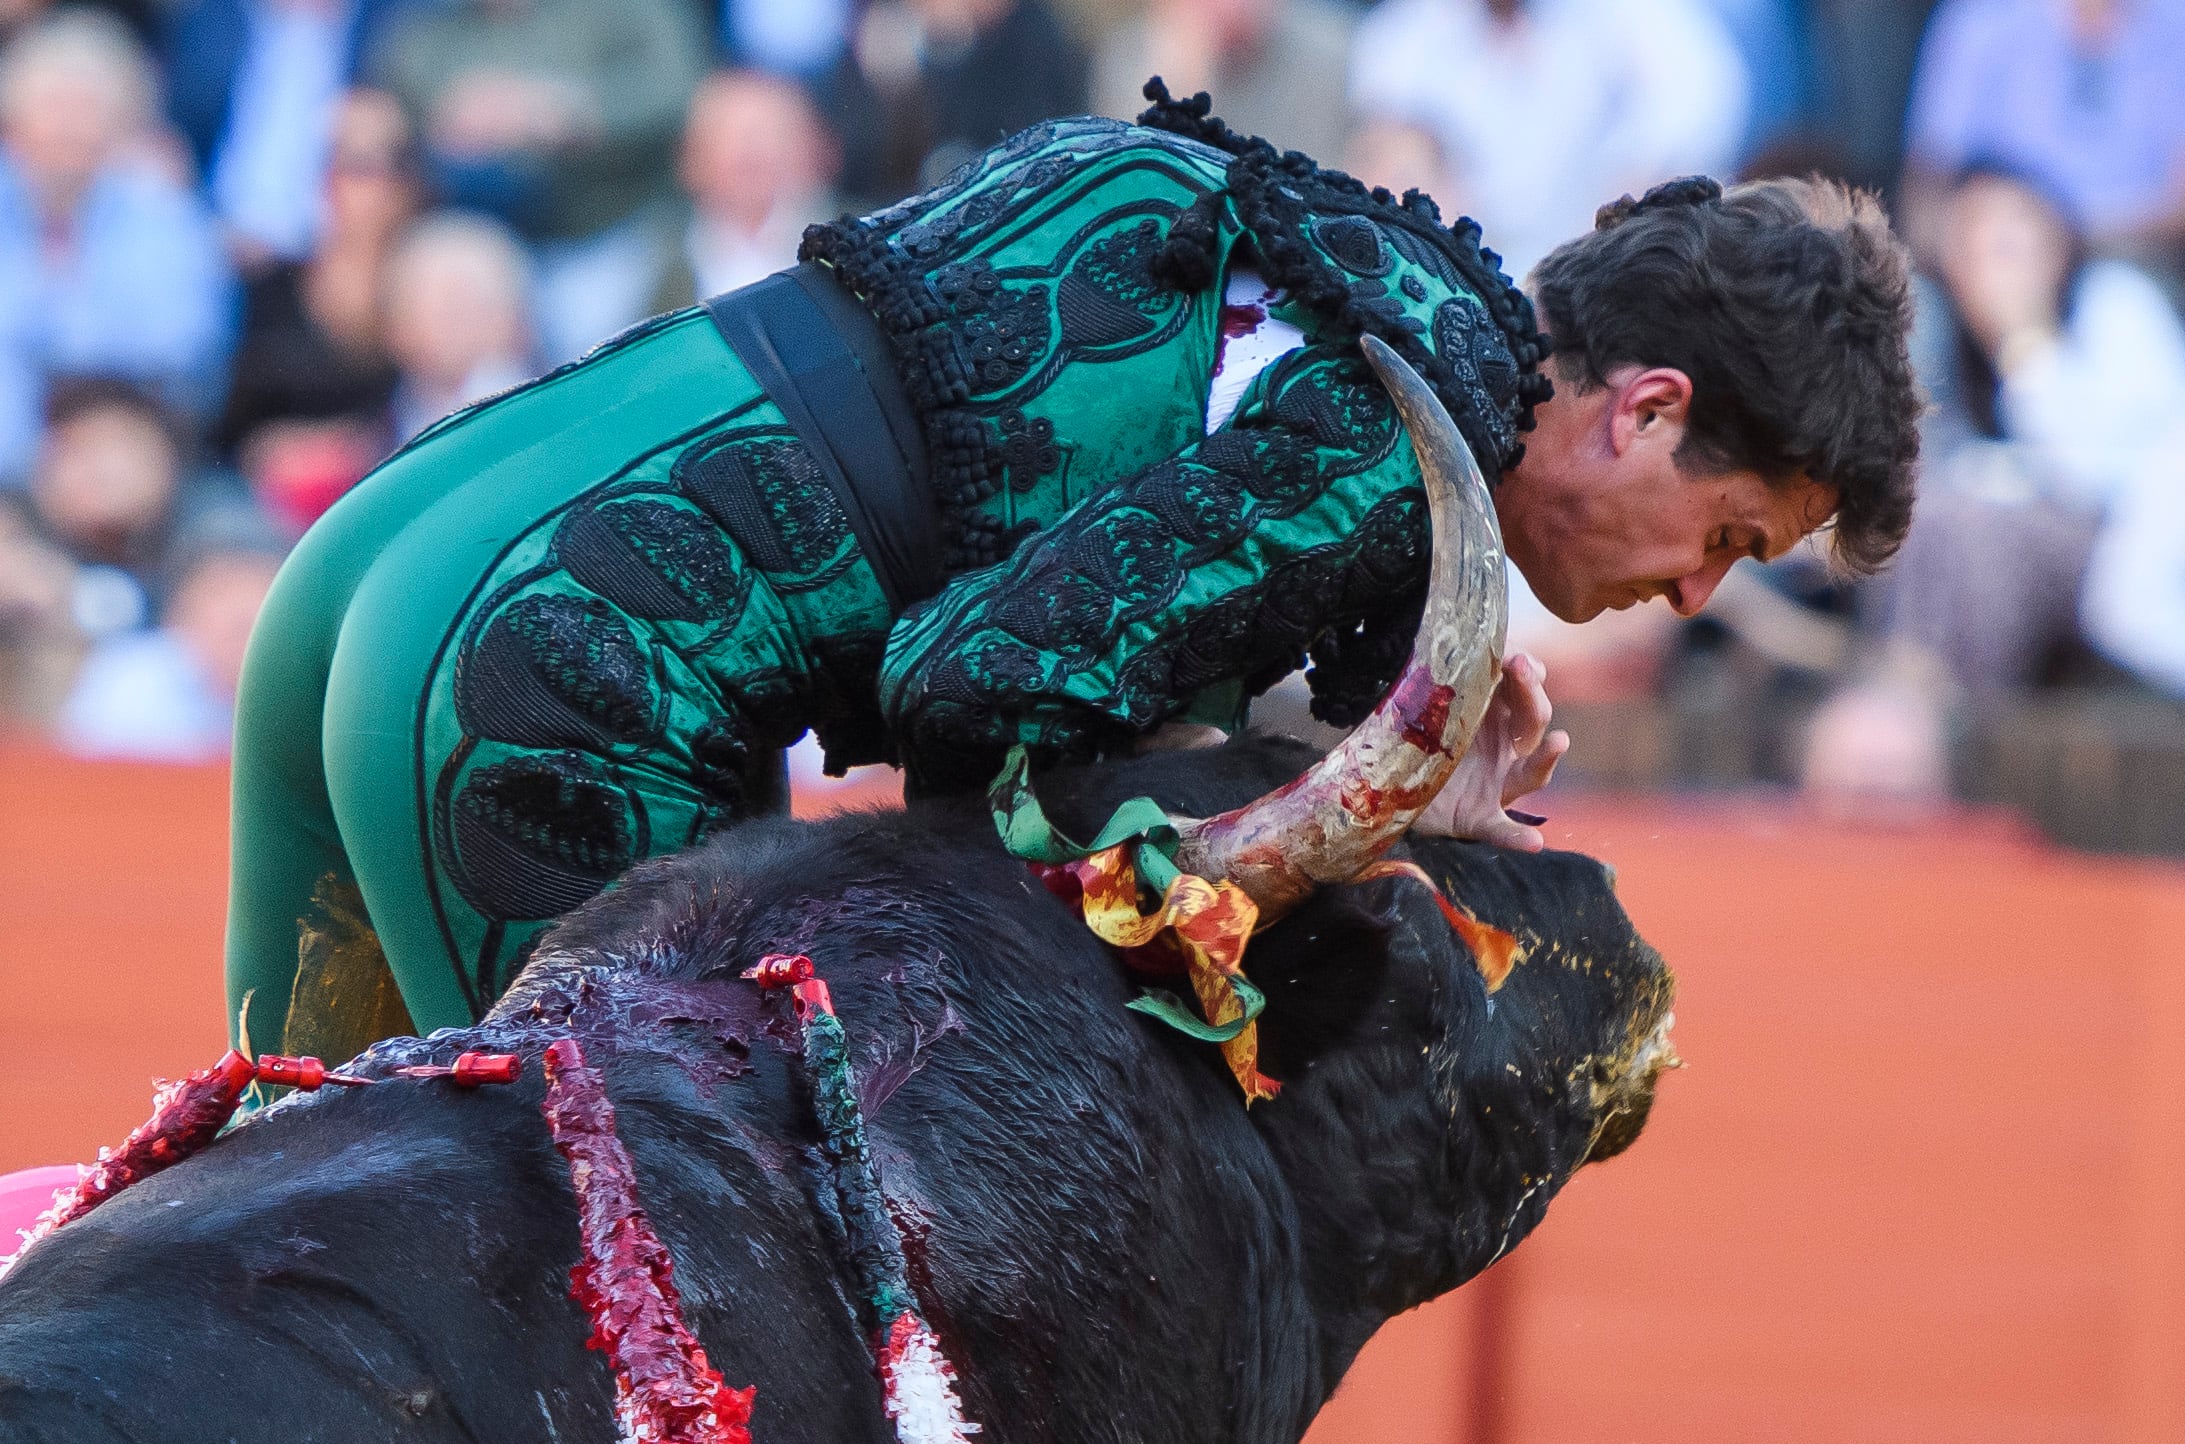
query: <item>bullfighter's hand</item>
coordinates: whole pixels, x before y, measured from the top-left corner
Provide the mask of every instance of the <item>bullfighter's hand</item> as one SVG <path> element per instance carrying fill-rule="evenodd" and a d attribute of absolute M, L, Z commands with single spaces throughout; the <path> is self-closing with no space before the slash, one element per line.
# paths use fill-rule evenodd
<path fill-rule="evenodd" d="M 1510 816 L 1504 809 L 1545 785 L 1570 744 L 1567 732 L 1548 730 L 1553 711 L 1545 689 L 1546 666 L 1528 653 L 1511 655 L 1473 743 L 1442 791 L 1413 824 L 1413 832 L 1481 841 L 1520 851 L 1540 851 L 1546 842 L 1538 827 Z"/>

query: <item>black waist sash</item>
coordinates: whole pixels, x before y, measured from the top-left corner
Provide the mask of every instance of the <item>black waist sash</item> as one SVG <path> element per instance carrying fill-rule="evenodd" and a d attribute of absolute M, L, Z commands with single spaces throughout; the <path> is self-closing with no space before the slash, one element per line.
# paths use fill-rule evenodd
<path fill-rule="evenodd" d="M 705 302 L 716 327 L 808 449 L 840 503 L 894 614 L 937 591 L 942 581 L 939 512 L 931 491 L 924 442 L 878 322 L 820 265 L 808 262 Z"/>

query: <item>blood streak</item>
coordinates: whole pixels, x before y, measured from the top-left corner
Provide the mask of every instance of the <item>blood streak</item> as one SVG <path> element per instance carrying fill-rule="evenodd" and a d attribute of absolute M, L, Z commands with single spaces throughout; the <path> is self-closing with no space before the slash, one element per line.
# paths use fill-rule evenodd
<path fill-rule="evenodd" d="M 1217 351 L 1211 374 L 1217 377 L 1223 373 L 1229 342 L 1251 334 L 1267 321 L 1268 313 L 1266 302 L 1274 294 L 1270 291 L 1264 293 L 1259 301 L 1239 303 L 1225 303 L 1219 308 Z"/>
<path fill-rule="evenodd" d="M 1344 779 L 1338 801 L 1343 809 L 1367 827 L 1373 827 L 1403 811 L 1418 811 L 1433 799 L 1433 790 L 1419 787 L 1380 788 L 1362 778 Z"/>
<path fill-rule="evenodd" d="M 645 1214 L 637 1192 L 632 1162 L 617 1133 L 614 1112 L 599 1071 L 589 1066 L 576 1039 L 566 1037 L 550 1045 L 543 1056 L 548 1086 L 542 1109 L 556 1148 L 569 1163 L 578 1210 L 582 1257 L 571 1273 L 571 1296 L 583 1305 L 594 1326 L 588 1346 L 605 1353 L 617 1379 L 617 1418 L 624 1444 L 752 1444 L 748 1427 L 755 1388 L 729 1389 L 684 1320 L 670 1255 Z"/>
<path fill-rule="evenodd" d="M 230 1050 L 214 1067 L 192 1073 L 179 1083 L 162 1085 L 155 1095 L 153 1115 L 116 1149 L 102 1151 L 99 1162 L 81 1171 L 78 1183 L 57 1193 L 52 1205 L 23 1237 L 23 1249 L 93 1209 L 128 1186 L 178 1163 L 208 1145 L 233 1115 L 245 1090 L 256 1076 L 253 1063 L 241 1053 Z M 13 1257 L 0 1258 L 0 1275 L 22 1254 L 18 1249 Z"/>
<path fill-rule="evenodd" d="M 1422 751 L 1437 754 L 1447 752 L 1446 740 L 1450 709 L 1456 697 L 1455 687 L 1435 681 L 1424 667 L 1406 670 L 1391 696 L 1403 739 Z"/>

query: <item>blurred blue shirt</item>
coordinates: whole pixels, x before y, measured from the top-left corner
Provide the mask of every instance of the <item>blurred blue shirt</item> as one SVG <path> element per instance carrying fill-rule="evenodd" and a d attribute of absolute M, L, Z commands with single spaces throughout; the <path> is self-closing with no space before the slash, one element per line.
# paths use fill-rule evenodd
<path fill-rule="evenodd" d="M 1909 161 L 1930 171 L 1947 175 L 1976 160 L 2001 163 L 2049 186 L 2071 208 L 2078 223 L 2094 232 L 2127 229 L 2154 219 L 2179 197 L 2176 187 L 2185 180 L 2185 6 L 2170 0 L 2121 0 L 2114 33 L 2097 49 L 2073 37 L 2066 0 L 1945 0 L 1934 15 L 1922 49 L 1913 93 L 1908 138 Z"/>
<path fill-rule="evenodd" d="M 183 410 L 202 410 L 220 395 L 222 366 L 234 323 L 234 281 L 213 218 L 197 196 L 147 169 L 111 165 L 94 179 L 61 234 L 49 234 L 11 157 L 0 149 L 0 478 L 19 478 L 36 455 L 46 379 L 55 374 L 111 374 L 147 383 Z"/>
<path fill-rule="evenodd" d="M 345 85 L 356 5 L 317 7 L 258 3 L 249 6 L 250 40 L 236 74 L 223 137 L 215 153 L 210 189 L 221 215 L 236 231 L 286 259 L 308 255 L 319 229 L 322 181 L 334 112 Z"/>
<path fill-rule="evenodd" d="M 210 762 L 228 756 L 233 728 L 233 699 L 223 695 L 187 646 L 170 631 L 155 630 L 126 633 L 103 640 L 90 652 L 55 722 L 55 739 L 69 754 L 90 758 L 180 762 Z"/>

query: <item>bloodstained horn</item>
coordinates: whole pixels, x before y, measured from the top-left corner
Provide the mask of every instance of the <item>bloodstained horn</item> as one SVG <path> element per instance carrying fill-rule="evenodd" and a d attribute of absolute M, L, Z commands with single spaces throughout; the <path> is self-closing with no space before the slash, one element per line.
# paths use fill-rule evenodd
<path fill-rule="evenodd" d="M 1187 872 L 1234 881 L 1270 920 L 1297 905 L 1318 885 L 1347 882 L 1392 845 L 1440 791 L 1471 744 L 1499 679 L 1507 621 L 1505 566 L 1499 526 L 1484 475 L 1448 413 L 1424 380 L 1386 344 L 1370 335 L 1361 338 L 1366 357 L 1390 393 L 1421 466 L 1430 510 L 1433 553 L 1427 601 L 1407 667 L 1372 713 L 1314 767 L 1273 793 L 1215 818 L 1182 821 L 1178 862 Z"/>

